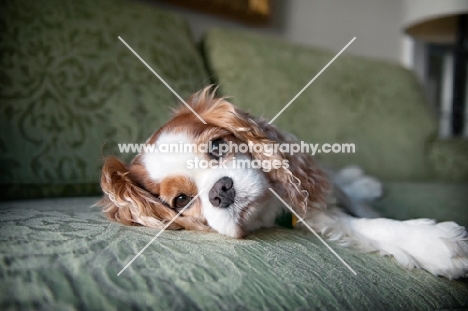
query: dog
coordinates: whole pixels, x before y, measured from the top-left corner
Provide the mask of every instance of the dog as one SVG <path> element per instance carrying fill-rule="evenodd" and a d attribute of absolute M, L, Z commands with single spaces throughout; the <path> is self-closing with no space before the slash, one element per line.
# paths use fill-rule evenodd
<path fill-rule="evenodd" d="M 279 130 L 264 119 L 253 117 L 237 108 L 224 97 L 217 97 L 214 87 L 207 87 L 188 98 L 186 104 L 175 110 L 173 118 L 150 136 L 146 143 L 160 152 L 141 151 L 128 166 L 114 156 L 105 157 L 102 169 L 101 186 L 104 195 L 98 204 L 109 219 L 128 225 L 140 225 L 154 228 L 183 229 L 207 232 L 214 231 L 233 238 L 244 238 L 248 233 L 260 228 L 274 226 L 276 219 L 289 210 L 276 195 L 293 208 L 306 224 L 327 239 L 347 247 L 352 247 L 364 252 L 378 252 L 383 255 L 393 256 L 400 265 L 406 268 L 422 268 L 433 274 L 452 279 L 468 276 L 468 239 L 466 229 L 453 222 L 436 223 L 433 219 L 422 219 L 399 221 L 382 218 L 362 218 L 353 216 L 343 210 L 343 205 L 355 205 L 344 192 L 332 184 L 328 176 L 317 164 L 311 155 L 305 152 L 292 153 L 279 149 L 260 150 L 251 146 L 267 146 L 290 145 L 298 142 L 295 137 Z M 164 146 L 174 144 L 181 146 L 209 146 L 205 148 L 194 148 L 185 152 L 162 152 Z M 230 150 L 226 146 L 245 146 Z M 245 164 L 252 163 L 257 165 L 239 165 L 240 161 Z"/>

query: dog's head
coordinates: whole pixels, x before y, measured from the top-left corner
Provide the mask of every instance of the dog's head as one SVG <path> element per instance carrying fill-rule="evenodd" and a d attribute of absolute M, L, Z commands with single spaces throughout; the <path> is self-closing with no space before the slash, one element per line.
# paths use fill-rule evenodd
<path fill-rule="evenodd" d="M 272 148 L 276 145 L 293 142 L 292 138 L 282 133 L 264 120 L 254 118 L 236 108 L 224 98 L 216 98 L 211 88 L 207 88 L 191 96 L 187 102 L 191 108 L 184 106 L 175 111 L 174 117 L 151 136 L 146 143 L 146 150 L 142 150 L 128 166 L 115 157 L 106 157 L 102 171 L 101 186 L 105 196 L 99 203 L 109 218 L 127 225 L 142 225 L 150 227 L 161 228 L 171 221 L 184 207 L 190 204 L 167 228 L 209 231 L 213 229 L 223 234 L 237 238 L 245 236 L 247 232 L 263 226 L 272 226 L 282 206 L 271 196 L 270 187 L 294 208 L 299 211 L 322 204 L 329 187 L 325 176 L 315 164 L 311 156 L 303 153 L 290 154 L 281 152 L 281 148 Z M 202 123 L 191 109 L 197 113 L 207 124 Z"/>

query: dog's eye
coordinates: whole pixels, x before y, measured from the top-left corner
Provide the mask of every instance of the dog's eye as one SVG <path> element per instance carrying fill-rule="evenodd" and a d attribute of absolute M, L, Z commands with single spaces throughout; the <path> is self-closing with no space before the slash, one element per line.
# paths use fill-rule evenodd
<path fill-rule="evenodd" d="M 226 155 L 226 142 L 222 139 L 216 139 L 212 141 L 211 141 L 209 145 L 209 153 L 208 151 L 209 156 L 215 159 L 221 158 L 222 156 Z"/>
<path fill-rule="evenodd" d="M 181 194 L 174 198 L 174 204 L 175 208 L 184 208 L 190 201 L 191 199 L 192 198 L 184 194 Z"/>

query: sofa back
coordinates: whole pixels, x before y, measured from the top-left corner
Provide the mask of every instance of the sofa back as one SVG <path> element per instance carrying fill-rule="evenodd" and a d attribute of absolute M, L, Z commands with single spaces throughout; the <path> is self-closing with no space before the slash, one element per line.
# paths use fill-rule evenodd
<path fill-rule="evenodd" d="M 85 1 L 68 1 L 52 0 L 41 2 L 20 0 L 2 2 L 0 14 L 3 25 L 0 35 L 0 65 L 2 72 L 0 83 L 0 199 L 100 194 L 99 178 L 103 155 L 114 153 L 128 161 L 133 157 L 133 153 L 119 154 L 117 143 L 141 143 L 170 117 L 170 108 L 178 104 L 175 96 L 118 40 L 119 35 L 184 98 L 212 82 L 219 82 L 223 95 L 229 95 L 234 103 L 254 114 L 272 118 L 335 54 L 327 51 L 298 46 L 271 39 L 228 30 L 212 30 L 204 41 L 205 59 L 215 81 L 210 80 L 202 58 L 192 40 L 187 22 L 180 17 L 138 3 L 113 0 Z M 349 164 L 359 164 L 372 174 L 387 180 L 418 180 L 428 178 L 430 171 L 424 155 L 426 144 L 437 126 L 427 108 L 418 83 L 411 73 L 395 65 L 342 55 L 275 121 L 278 126 L 294 133 L 300 138 L 311 143 L 355 143 L 356 154 L 318 154 L 319 161 L 337 167 Z"/>
<path fill-rule="evenodd" d="M 116 144 L 142 142 L 169 118 L 171 106 L 177 105 L 177 98 L 118 40 L 119 35 L 175 90 L 182 96 L 186 97 L 209 83 L 202 59 L 193 43 L 188 24 L 181 18 L 132 1 L 101 0 L 97 1 L 63 1 L 59 0 L 37 1 L 3 1 L 0 10 L 2 25 L 0 48 L 0 67 L 2 71 L 0 82 L 0 184 L 2 198 L 17 198 L 100 194 L 99 179 L 103 155 L 116 152 Z M 134 154 L 117 154 L 128 161 Z"/>
<path fill-rule="evenodd" d="M 393 64 L 351 56 L 345 54 L 340 56 L 275 120 L 274 124 L 297 135 L 301 139 L 310 143 L 355 143 L 355 154 L 344 154 L 320 153 L 315 156 L 324 164 L 335 167 L 356 164 L 364 168 L 368 173 L 386 180 L 425 180 L 431 178 L 432 172 L 425 151 L 436 131 L 437 124 L 427 105 L 415 76 L 409 71 Z M 204 53 L 208 66 L 222 93 L 231 97 L 235 104 L 255 115 L 262 115 L 271 119 L 335 56 L 335 52 L 289 44 L 282 41 L 238 31 L 215 29 L 207 34 L 204 41 Z M 358 38 L 353 44 L 360 44 Z"/>

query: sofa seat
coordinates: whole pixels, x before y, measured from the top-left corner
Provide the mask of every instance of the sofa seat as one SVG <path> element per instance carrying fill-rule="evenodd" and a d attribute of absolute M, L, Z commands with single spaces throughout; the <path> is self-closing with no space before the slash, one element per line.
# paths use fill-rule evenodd
<path fill-rule="evenodd" d="M 393 259 L 380 257 L 376 254 L 362 254 L 330 244 L 357 273 L 356 277 L 309 232 L 298 229 L 274 228 L 260 230 L 241 240 L 231 239 L 215 233 L 201 233 L 185 231 L 166 231 L 156 240 L 118 277 L 117 273 L 157 234 L 158 230 L 142 227 L 130 227 L 107 221 L 98 208 L 90 207 L 99 199 L 95 197 L 13 201 L 0 203 L 0 253 L 2 263 L 0 267 L 0 308 L 4 310 L 25 309 L 64 310 L 107 310 L 111 309 L 134 310 L 278 310 L 320 309 L 375 310 L 453 309 L 468 308 L 468 280 L 449 281 L 420 270 L 407 271 L 399 267 Z M 382 208 L 388 204 L 393 190 L 389 190 Z M 389 189 L 403 189 L 396 184 Z"/>

